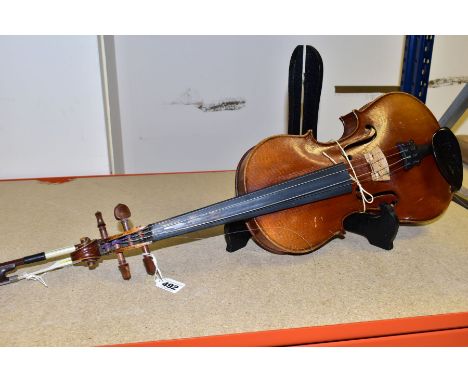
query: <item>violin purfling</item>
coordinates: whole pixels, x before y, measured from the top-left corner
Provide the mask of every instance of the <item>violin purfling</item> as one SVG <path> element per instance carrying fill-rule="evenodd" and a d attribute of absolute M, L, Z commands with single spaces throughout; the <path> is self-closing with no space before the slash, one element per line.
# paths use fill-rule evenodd
<path fill-rule="evenodd" d="M 461 187 L 463 170 L 459 145 L 450 129 L 439 127 L 438 122 L 426 106 L 410 94 L 396 92 L 386 94 L 361 108 L 341 117 L 344 128 L 343 136 L 337 141 L 324 143 L 316 141 L 310 131 L 301 136 L 280 135 L 267 138 L 249 150 L 240 160 L 236 174 L 236 197 L 149 225 L 131 228 L 129 221 L 131 214 L 127 206 L 120 204 L 114 209 L 114 216 L 122 224 L 123 232 L 109 237 L 101 212 L 96 213 L 100 239 L 82 238 L 78 244 L 9 261 L 0 264 L 0 286 L 33 277 L 38 273 L 8 275 L 18 267 L 46 260 L 62 258 L 46 271 L 73 264 L 84 263 L 93 269 L 104 255 L 116 254 L 122 276 L 126 281 L 132 276 L 123 252 L 137 248 L 142 248 L 144 265 L 148 274 L 153 275 L 158 271 L 148 245 L 154 242 L 219 225 L 244 221 L 254 241 L 269 252 L 280 254 L 303 254 L 311 252 L 336 237 L 345 235 L 344 220 L 352 214 L 377 214 L 383 204 L 391 206 L 401 223 L 414 223 L 430 221 L 443 213 L 450 203 L 453 193 Z"/>

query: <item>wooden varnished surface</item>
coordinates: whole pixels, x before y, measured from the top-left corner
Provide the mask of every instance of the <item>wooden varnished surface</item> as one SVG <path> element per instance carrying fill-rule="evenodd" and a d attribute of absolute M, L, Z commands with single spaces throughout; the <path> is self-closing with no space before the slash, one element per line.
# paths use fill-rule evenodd
<path fill-rule="evenodd" d="M 340 144 L 353 159 L 357 176 L 367 191 L 378 196 L 366 209 L 377 209 L 382 202 L 394 203 L 397 214 L 402 222 L 424 222 L 438 217 L 447 207 L 451 199 L 450 187 L 440 173 L 432 156 L 425 157 L 420 164 L 407 171 L 403 170 L 403 163 L 396 147 L 397 143 L 406 143 L 412 140 L 418 145 L 430 144 L 433 135 L 439 127 L 437 121 L 427 107 L 414 97 L 404 93 L 391 93 L 382 96 L 354 113 L 343 118 L 346 135 L 339 140 Z M 265 248 L 281 253 L 306 253 L 319 247 L 343 232 L 342 221 L 348 214 L 364 211 L 356 184 L 353 193 L 249 220 L 248 224 L 257 242 Z M 313 171 L 318 171 L 333 164 L 331 160 L 337 163 L 345 161 L 341 149 L 335 142 L 321 143 L 315 141 L 310 132 L 302 136 L 283 135 L 267 138 L 256 146 L 241 160 L 237 184 L 239 193 L 251 192 Z M 369 167 L 362 156 L 377 147 L 387 155 L 390 166 L 390 177 L 384 181 L 372 181 Z"/>
<path fill-rule="evenodd" d="M 468 311 L 468 246 L 466 238 L 467 212 L 452 202 L 445 214 L 435 222 L 421 227 L 401 227 L 393 251 L 383 251 L 371 246 L 363 238 L 348 233 L 345 240 L 336 239 L 312 254 L 301 256 L 281 256 L 270 254 L 252 243 L 234 255 L 225 252 L 220 228 L 194 235 L 191 242 L 186 239 L 169 240 L 152 246 L 164 275 L 186 283 L 186 288 L 174 295 L 155 288 L 152 278 L 146 275 L 140 255 L 128 256 L 133 279 L 123 282 L 115 259 L 104 260 L 93 272 L 82 266 L 55 271 L 45 276 L 48 288 L 32 280 L 0 287 L 0 346 L 67 345 L 76 346 L 124 343 L 302 327 Z M 77 243 L 81 236 L 98 237 L 94 214 L 98 210 L 102 211 L 110 234 L 116 233 L 117 224 L 112 215 L 116 204 L 125 203 L 130 207 L 134 224 L 145 224 L 203 206 L 234 195 L 234 172 L 220 173 L 89 178 L 76 179 L 59 185 L 34 181 L 0 182 L 1 238 L 0 261 Z"/>

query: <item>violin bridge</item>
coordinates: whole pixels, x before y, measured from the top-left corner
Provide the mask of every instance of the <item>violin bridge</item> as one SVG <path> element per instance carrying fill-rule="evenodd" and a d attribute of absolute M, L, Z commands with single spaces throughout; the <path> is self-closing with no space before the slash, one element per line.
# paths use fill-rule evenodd
<path fill-rule="evenodd" d="M 390 180 L 390 175 L 389 166 L 386 158 L 382 151 L 378 146 L 369 152 L 364 154 L 365 158 L 369 165 L 371 169 L 371 175 L 373 181 L 386 181 Z"/>

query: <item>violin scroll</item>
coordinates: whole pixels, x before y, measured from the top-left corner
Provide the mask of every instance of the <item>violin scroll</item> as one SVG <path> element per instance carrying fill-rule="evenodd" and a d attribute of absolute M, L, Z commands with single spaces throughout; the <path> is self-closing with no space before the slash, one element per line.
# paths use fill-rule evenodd
<path fill-rule="evenodd" d="M 101 255 L 99 248 L 99 244 L 97 240 L 92 240 L 88 237 L 80 238 L 80 244 L 77 245 L 75 250 L 70 256 L 73 262 L 86 262 L 89 269 L 93 269 L 96 267 Z"/>

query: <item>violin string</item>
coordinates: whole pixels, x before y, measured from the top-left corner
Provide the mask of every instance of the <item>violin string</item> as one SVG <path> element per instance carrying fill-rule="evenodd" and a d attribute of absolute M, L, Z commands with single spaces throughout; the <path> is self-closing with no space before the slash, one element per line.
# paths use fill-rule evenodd
<path fill-rule="evenodd" d="M 114 241 L 115 244 L 123 246 L 134 245 L 150 240 L 148 241 L 154 240 L 152 230 L 154 226 L 164 224 L 165 220 L 161 222 L 154 223 L 147 226 L 140 231 L 133 234 L 124 236 Z M 381 152 L 385 155 L 372 163 L 375 164 L 382 160 L 387 160 L 392 157 L 398 155 L 402 156 L 399 160 L 388 165 L 388 173 L 383 175 L 389 175 L 405 167 L 406 166 L 401 166 L 396 169 L 390 170 L 390 168 L 403 160 L 409 159 L 401 155 L 408 150 L 403 148 L 394 147 L 390 149 Z M 362 155 L 355 159 L 349 159 L 350 164 L 355 168 L 366 166 L 372 168 L 371 164 L 367 161 L 366 157 Z M 359 175 L 356 178 L 360 181 L 366 182 L 369 181 L 373 181 L 372 177 L 373 171 Z M 318 180 L 318 179 L 334 175 L 344 171 L 350 172 L 348 168 L 334 173 L 332 173 L 300 184 L 302 184 Z M 295 197 L 296 198 L 316 193 L 324 192 L 324 190 L 316 190 L 316 191 Z M 341 183 L 345 183 L 347 181 L 336 183 L 326 187 L 327 188 L 335 187 Z M 184 227 L 178 230 L 181 230 L 193 227 Z M 180 222 L 167 225 L 169 227 Z M 112 244 L 106 243 L 107 247 Z M 397 152 L 391 153 L 394 149 Z M 170 221 L 172 219 L 166 219 L 166 221 Z M 269 193 L 263 196 L 271 195 Z M 384 154 L 388 152 L 388 156 Z M 295 185 L 292 187 L 296 187 L 299 185 Z M 357 184 L 353 178 L 352 180 Z M 279 191 L 285 191 L 283 189 Z M 372 175 L 368 178 L 366 177 Z"/>
<path fill-rule="evenodd" d="M 384 157 L 380 158 L 372 163 L 374 164 L 392 157 L 398 155 L 402 156 L 402 153 L 409 150 L 396 148 L 392 148 L 387 150 L 382 151 L 382 153 L 390 153 L 391 151 L 396 150 L 398 151 L 388 155 L 384 155 Z M 355 169 L 361 167 L 366 166 L 370 166 L 367 160 L 363 155 L 358 158 L 350 161 Z M 338 174 L 344 171 L 349 171 L 346 169 L 342 170 L 311 180 L 314 181 L 319 180 L 319 179 Z M 373 173 L 371 172 L 366 174 L 362 174 L 358 176 L 358 180 L 363 180 L 360 178 Z M 396 162 L 389 164 L 391 166 L 399 162 L 408 158 L 404 157 Z M 364 163 L 356 164 L 363 159 Z M 138 233 L 134 233 L 133 235 L 138 236 Z M 369 180 L 373 180 L 370 177 Z M 363 181 L 368 181 L 367 179 Z M 163 223 L 162 221 L 158 223 Z M 269 195 L 271 194 L 266 194 Z"/>
<path fill-rule="evenodd" d="M 391 148 L 386 150 L 381 150 L 381 151 L 387 159 L 388 158 L 398 155 L 400 155 L 404 152 L 408 152 L 408 149 L 395 147 Z M 367 165 L 368 164 L 367 160 L 364 155 L 361 155 L 356 158 L 350 159 L 351 162 L 355 168 L 363 165 Z M 357 164 L 360 160 L 362 164 Z M 391 152 L 393 151 L 396 150 L 396 152 L 392 153 Z M 349 156 L 353 157 L 353 154 Z M 341 158 L 341 153 L 339 153 Z M 388 154 L 390 155 L 385 155 Z"/>
<path fill-rule="evenodd" d="M 150 240 L 154 236 L 149 231 L 150 227 L 146 227 L 139 235 L 132 234 L 138 237 L 135 239 L 132 237 L 127 237 L 121 238 L 124 240 L 119 241 L 119 244 L 124 245 L 133 244 L 137 244 L 145 241 L 146 240 Z M 396 169 L 393 170 L 393 174 L 394 173 L 400 169 L 404 169 L 404 166 L 401 166 Z M 326 187 L 332 187 L 338 184 L 344 182 L 339 182 L 339 183 Z M 301 197 L 303 195 L 301 195 L 297 197 Z M 188 227 L 184 227 L 183 229 L 184 229 Z M 364 174 L 367 175 L 369 174 Z"/>
<path fill-rule="evenodd" d="M 138 233 L 131 234 L 123 237 L 119 239 L 114 243 L 122 246 L 131 245 L 135 245 L 143 242 L 146 240 L 150 240 L 154 237 L 150 231 L 153 225 L 149 225 Z M 394 173 L 405 167 L 401 166 L 391 171 L 389 171 L 387 175 Z M 324 192 L 326 190 L 320 190 L 310 193 L 306 193 L 302 195 L 296 196 L 299 197 L 320 192 Z M 344 183 L 347 181 L 342 181 L 326 187 L 327 188 L 333 187 L 342 183 Z M 360 175 L 361 179 L 364 177 L 372 174 L 372 172 L 364 174 Z M 398 161 L 389 166 L 395 165 L 406 158 L 403 158 Z M 197 225 L 190 227 L 184 227 L 179 230 L 195 227 Z M 133 239 L 134 235 L 138 237 L 137 239 Z M 176 233 L 178 230 L 175 230 Z"/>
<path fill-rule="evenodd" d="M 295 235 L 300 239 L 306 244 L 308 248 L 312 247 L 312 243 L 308 240 L 305 237 L 295 230 L 287 227 L 281 226 L 268 226 L 268 230 L 286 231 Z M 223 233 L 223 236 L 227 236 L 255 231 L 256 232 L 260 231 L 260 228 L 252 228 L 250 229 L 243 229 L 232 231 L 227 233 Z M 197 241 L 205 240 L 207 237 L 192 235 L 179 235 L 174 238 L 181 239 Z"/>
<path fill-rule="evenodd" d="M 270 196 L 276 193 L 285 191 L 286 189 L 293 188 L 309 183 L 335 175 L 344 172 L 349 172 L 347 168 L 344 169 L 309 180 L 305 181 L 301 183 L 297 184 L 271 192 L 262 196 L 263 197 Z M 170 221 L 174 218 L 170 218 L 157 223 L 159 226 L 170 227 L 181 222 Z M 233 204 L 228 207 L 232 208 L 244 202 L 240 201 L 237 203 Z M 385 158 L 384 157 L 372 163 L 377 163 Z M 400 160 L 404 160 L 409 158 L 404 157 Z M 360 165 L 355 167 L 361 167 Z M 202 214 L 198 217 L 203 216 Z M 306 173 L 302 175 L 307 175 Z M 339 162 L 342 163 L 344 162 Z"/>
<path fill-rule="evenodd" d="M 360 167 L 367 166 L 365 165 L 369 166 L 369 162 L 365 158 L 364 156 L 361 156 L 355 160 L 350 160 L 351 163 L 355 169 Z M 403 149 L 400 151 L 389 155 L 385 155 L 377 160 L 372 162 L 374 164 L 379 162 L 383 160 L 389 160 L 387 159 L 397 155 L 401 155 L 401 152 L 405 152 L 409 150 Z M 355 165 L 355 163 L 363 158 L 364 162 L 361 164 Z"/>
<path fill-rule="evenodd" d="M 121 246 L 134 245 L 142 243 L 146 240 L 152 240 L 153 236 L 150 231 L 153 225 L 154 224 L 150 224 L 143 229 L 140 233 L 136 233 L 124 236 L 113 242 Z M 395 169 L 389 170 L 386 175 L 394 174 L 401 169 L 404 169 L 404 165 Z M 323 192 L 326 190 L 317 190 L 310 193 L 303 194 L 296 197 L 297 198 L 311 194 Z M 342 181 L 326 187 L 326 188 L 330 188 L 348 182 L 346 181 Z M 388 166 L 390 167 L 393 166 L 405 159 L 408 159 L 404 156 L 403 158 Z M 184 227 L 178 230 L 174 230 L 173 233 L 184 229 L 196 227 L 196 225 L 189 227 Z M 373 174 L 370 172 L 365 174 L 361 174 L 359 177 L 361 178 Z M 132 239 L 132 235 L 139 237 L 136 239 Z M 111 248 L 113 246 L 110 244 Z"/>
<path fill-rule="evenodd" d="M 150 224 L 138 232 L 128 235 L 127 235 L 115 240 L 111 243 L 104 243 L 105 249 L 117 245 L 121 246 L 134 245 L 151 239 L 153 235 L 151 231 L 156 224 L 161 225 L 164 221 L 161 222 Z M 387 152 L 388 153 L 395 149 L 399 151 L 392 154 L 387 155 L 373 162 L 373 164 L 397 155 L 402 155 L 402 153 L 408 151 L 405 149 L 392 148 L 381 153 Z M 372 175 L 372 171 L 368 173 L 360 174 L 357 178 L 358 180 L 367 181 L 368 179 L 362 180 L 368 175 Z M 390 168 L 403 160 L 408 159 L 407 157 L 402 157 L 401 159 L 389 165 L 389 171 L 387 175 L 391 174 Z M 321 178 L 334 175 L 344 171 L 348 171 L 348 168 L 334 173 L 328 174 L 322 177 L 311 180 L 315 181 Z M 370 166 L 364 156 L 365 163 L 357 165 L 353 165 L 354 168 L 365 166 Z M 307 193 L 298 197 L 320 192 L 324 192 L 324 190 L 317 190 L 311 193 Z M 341 182 L 325 187 L 328 188 L 335 187 L 341 183 L 345 183 L 346 182 Z M 364 157 L 362 156 L 359 158 L 351 162 L 355 164 Z M 394 171 L 395 173 L 399 168 Z M 400 167 L 404 169 L 404 166 Z M 372 177 L 369 180 L 372 180 Z M 182 228 L 186 229 L 187 227 Z M 306 183 L 311 181 L 307 181 Z"/>

